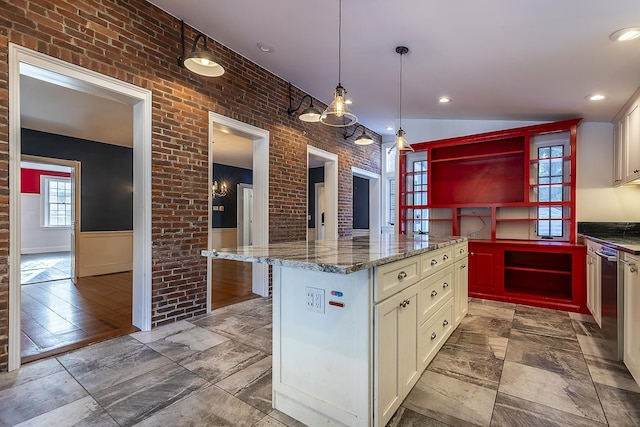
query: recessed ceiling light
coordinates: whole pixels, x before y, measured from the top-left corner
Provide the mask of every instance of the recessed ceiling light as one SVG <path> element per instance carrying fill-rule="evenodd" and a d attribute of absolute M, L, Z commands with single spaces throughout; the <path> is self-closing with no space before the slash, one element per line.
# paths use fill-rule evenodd
<path fill-rule="evenodd" d="M 261 43 L 257 43 L 257 47 L 263 52 L 268 53 L 273 53 L 275 50 L 275 48 L 271 46 L 260 42 Z"/>
<path fill-rule="evenodd" d="M 386 129 L 388 131 L 393 131 L 394 129 L 394 127 L 392 126 L 387 126 Z"/>
<path fill-rule="evenodd" d="M 585 98 L 591 101 L 600 101 L 605 99 L 606 98 L 604 95 L 600 94 L 590 94 L 592 95 L 587 95 Z"/>
<path fill-rule="evenodd" d="M 450 98 L 446 96 L 443 96 L 439 98 L 439 102 L 442 103 L 449 103 L 451 102 L 451 98 Z"/>
<path fill-rule="evenodd" d="M 612 41 L 627 41 L 635 39 L 640 37 L 640 27 L 630 27 L 628 28 L 621 29 L 614 32 L 609 36 Z"/>

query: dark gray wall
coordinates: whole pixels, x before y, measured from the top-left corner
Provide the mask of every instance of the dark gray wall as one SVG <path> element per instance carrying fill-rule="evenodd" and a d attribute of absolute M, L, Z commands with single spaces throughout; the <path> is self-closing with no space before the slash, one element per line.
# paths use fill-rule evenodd
<path fill-rule="evenodd" d="M 212 180 L 217 181 L 220 186 L 224 181 L 228 188 L 228 192 L 226 196 L 214 199 L 213 206 L 224 206 L 224 211 L 212 211 L 212 228 L 237 228 L 237 184 L 243 183 L 246 184 L 253 184 L 253 170 L 213 163 L 213 175 Z"/>
<path fill-rule="evenodd" d="M 316 198 L 315 193 L 315 184 L 324 182 L 324 167 L 319 167 L 315 168 L 309 168 L 308 171 L 308 215 L 312 216 L 308 223 L 308 228 L 316 228 L 315 207 L 315 202 Z"/>
<path fill-rule="evenodd" d="M 369 190 L 369 179 L 353 176 L 353 229 L 369 229 L 369 221 L 370 223 L 369 212 L 370 197 Z"/>

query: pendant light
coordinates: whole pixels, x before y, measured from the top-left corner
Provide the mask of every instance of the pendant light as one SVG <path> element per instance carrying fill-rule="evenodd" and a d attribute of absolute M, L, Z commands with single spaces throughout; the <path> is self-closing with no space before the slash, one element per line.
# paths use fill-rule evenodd
<path fill-rule="evenodd" d="M 404 46 L 396 46 L 396 51 L 400 56 L 400 83 L 399 87 L 400 91 L 399 116 L 399 128 L 396 134 L 396 148 L 400 151 L 415 151 L 411 146 L 405 139 L 405 132 L 402 128 L 402 56 L 407 53 L 408 53 L 409 49 Z"/>
<path fill-rule="evenodd" d="M 338 33 L 339 45 L 339 59 L 338 63 L 339 67 L 338 78 L 338 84 L 335 90 L 333 101 L 321 115 L 320 120 L 323 124 L 335 127 L 346 127 L 357 123 L 357 118 L 351 111 L 345 99 L 346 91 L 340 82 L 341 78 L 341 37 L 342 15 L 342 0 L 339 0 L 339 29 Z"/>

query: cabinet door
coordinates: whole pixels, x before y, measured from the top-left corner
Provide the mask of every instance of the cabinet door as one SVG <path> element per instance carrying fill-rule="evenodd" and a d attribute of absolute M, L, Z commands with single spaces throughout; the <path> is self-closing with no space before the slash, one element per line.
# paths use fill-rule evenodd
<path fill-rule="evenodd" d="M 631 256 L 625 254 L 625 259 L 626 263 L 624 271 L 624 362 L 638 384 L 640 385 L 640 284 L 640 275 L 638 271 L 640 267 L 640 258 Z"/>
<path fill-rule="evenodd" d="M 601 306 L 600 273 L 599 265 L 600 259 L 594 252 L 594 248 L 589 246 L 586 258 L 587 270 L 587 306 L 594 318 L 597 324 L 601 327 Z"/>
<path fill-rule="evenodd" d="M 614 186 L 620 185 L 623 183 L 625 176 L 624 164 L 625 156 L 625 144 L 626 132 L 625 121 L 624 119 L 614 124 L 614 153 L 613 176 L 613 182 Z"/>
<path fill-rule="evenodd" d="M 399 407 L 406 395 L 419 378 L 417 341 L 418 309 L 417 285 L 414 285 L 376 305 L 374 309 L 375 335 L 375 342 L 374 367 L 376 375 L 374 376 L 375 416 L 378 425 L 385 425 Z"/>
<path fill-rule="evenodd" d="M 626 165 L 625 172 L 625 181 L 629 181 L 640 178 L 640 103 L 635 103 L 628 112 L 625 118 L 625 125 L 626 129 L 624 141 L 626 146 L 625 149 L 626 157 L 625 161 Z"/>
<path fill-rule="evenodd" d="M 499 292 L 496 273 L 498 258 L 494 252 L 488 249 L 478 249 L 469 247 L 469 292 L 485 292 L 494 293 Z"/>
<path fill-rule="evenodd" d="M 466 257 L 455 263 L 454 274 L 455 274 L 454 281 L 454 323 L 456 327 L 460 324 L 462 320 L 468 311 L 468 259 Z"/>

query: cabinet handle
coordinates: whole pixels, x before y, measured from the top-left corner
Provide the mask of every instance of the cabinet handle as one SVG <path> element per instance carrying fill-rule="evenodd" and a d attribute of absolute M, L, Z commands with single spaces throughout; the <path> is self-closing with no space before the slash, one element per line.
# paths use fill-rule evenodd
<path fill-rule="evenodd" d="M 436 290 L 432 290 L 431 295 L 431 297 L 434 297 L 438 295 L 437 291 Z"/>
<path fill-rule="evenodd" d="M 466 268 L 466 264 L 462 264 L 464 265 L 461 265 L 461 268 Z"/>
<path fill-rule="evenodd" d="M 431 335 L 431 340 L 432 340 L 436 339 L 437 335 L 434 331 Z"/>
<path fill-rule="evenodd" d="M 631 273 L 634 273 L 638 271 L 635 263 L 631 263 L 627 261 L 623 260 L 620 260 L 621 262 L 629 267 Z"/>
<path fill-rule="evenodd" d="M 462 254 L 464 253 L 464 248 L 460 248 L 462 249 L 459 249 L 459 253 Z"/>
<path fill-rule="evenodd" d="M 410 300 L 405 300 L 399 304 L 402 308 L 407 307 L 405 306 L 410 305 Z"/>
<path fill-rule="evenodd" d="M 445 289 L 449 287 L 449 284 L 446 282 L 444 282 L 443 285 L 443 289 Z"/>
<path fill-rule="evenodd" d="M 402 272 L 398 273 L 398 277 L 397 275 L 398 280 L 401 280 L 407 277 L 407 273 L 404 271 L 400 271 Z"/>
<path fill-rule="evenodd" d="M 449 325 L 448 319 L 447 321 L 446 318 L 443 322 L 443 326 L 445 326 L 445 327 Z"/>
<path fill-rule="evenodd" d="M 448 255 L 444 254 L 443 257 L 443 261 L 445 261 L 449 259 Z"/>
<path fill-rule="evenodd" d="M 587 265 L 592 265 L 593 264 L 591 260 L 587 260 Z"/>
<path fill-rule="evenodd" d="M 437 260 L 433 259 L 431 261 L 431 266 L 433 266 L 437 264 L 438 262 Z"/>

